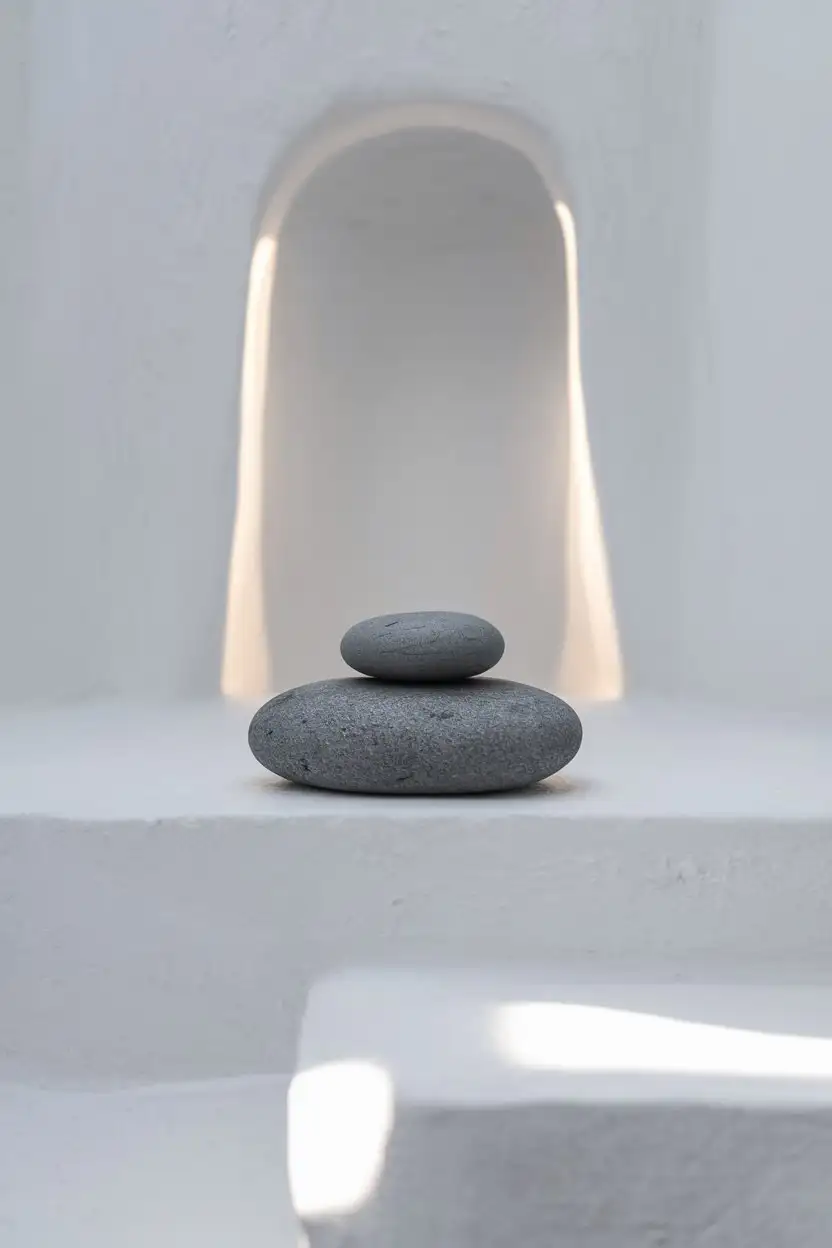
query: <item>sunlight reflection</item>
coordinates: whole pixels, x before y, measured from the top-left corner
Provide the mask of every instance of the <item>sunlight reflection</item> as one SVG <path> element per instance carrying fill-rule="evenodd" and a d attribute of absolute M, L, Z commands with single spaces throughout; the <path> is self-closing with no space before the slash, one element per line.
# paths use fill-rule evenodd
<path fill-rule="evenodd" d="M 380 1175 L 393 1122 L 393 1089 L 389 1074 L 381 1067 L 368 1062 L 336 1062 L 314 1067 L 297 1075 L 291 1084 L 288 1101 L 288 1145 L 290 1186 L 295 1210 L 300 1217 L 324 1216 L 356 1210 L 373 1194 Z"/>
<path fill-rule="evenodd" d="M 551 1002 L 517 1002 L 496 1006 L 492 1018 L 492 1038 L 499 1055 L 506 1061 L 529 1070 L 586 1073 L 611 1073 L 697 1075 L 777 1079 L 832 1079 L 832 1038 L 776 1034 L 603 1007 Z"/>

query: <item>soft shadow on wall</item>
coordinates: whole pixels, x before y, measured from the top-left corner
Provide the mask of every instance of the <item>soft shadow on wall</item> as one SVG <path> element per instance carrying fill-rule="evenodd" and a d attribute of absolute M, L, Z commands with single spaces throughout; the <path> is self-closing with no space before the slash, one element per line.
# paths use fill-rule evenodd
<path fill-rule="evenodd" d="M 617 698 L 624 684 L 607 558 L 591 460 L 580 361 L 576 224 L 544 150 L 503 114 L 433 107 L 392 110 L 331 131 L 307 148 L 279 185 L 253 253 L 245 327 L 237 510 L 230 570 L 222 689 L 229 696 L 261 697 L 272 689 L 340 673 L 337 646 L 341 631 L 362 615 L 434 605 L 478 611 L 502 626 L 509 646 L 499 673 L 584 697 Z"/>

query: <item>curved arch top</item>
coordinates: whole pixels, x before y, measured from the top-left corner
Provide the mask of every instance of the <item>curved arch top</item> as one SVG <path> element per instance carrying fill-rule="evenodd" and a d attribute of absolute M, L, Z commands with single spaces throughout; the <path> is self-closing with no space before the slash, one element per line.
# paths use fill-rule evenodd
<path fill-rule="evenodd" d="M 550 138 L 532 122 L 511 111 L 491 106 L 449 100 L 444 102 L 406 101 L 361 107 L 335 108 L 295 142 L 285 157 L 279 160 L 261 204 L 257 238 L 267 234 L 276 237 L 286 214 L 305 183 L 334 156 L 362 142 L 408 129 L 450 129 L 466 131 L 508 146 L 527 159 L 541 178 L 554 202 L 561 200 L 571 204 L 572 198 L 563 175 L 562 163 Z"/>

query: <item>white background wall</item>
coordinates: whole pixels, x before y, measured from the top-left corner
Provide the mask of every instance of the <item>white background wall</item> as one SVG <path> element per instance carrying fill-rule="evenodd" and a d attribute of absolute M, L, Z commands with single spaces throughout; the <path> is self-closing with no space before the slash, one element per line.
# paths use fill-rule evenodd
<path fill-rule="evenodd" d="M 832 524 L 832 411 L 829 398 L 832 333 L 832 164 L 828 158 L 832 125 L 832 8 L 823 0 L 719 0 L 717 16 L 708 213 L 707 299 L 700 396 L 685 459 L 689 469 L 682 675 L 686 689 L 736 700 L 791 705 L 832 699 L 832 582 L 829 547 Z"/>
<path fill-rule="evenodd" d="M 272 0 L 152 0 L 128 7 L 100 0 L 32 0 L 32 287 L 27 427 L 4 422 L 0 458 L 16 466 L 0 502 L 0 527 L 13 549 L 4 569 L 7 608 L 0 619 L 0 689 L 4 697 L 63 697 L 113 692 L 183 694 L 217 689 L 234 497 L 240 355 L 248 267 L 264 191 L 289 145 L 329 109 L 358 99 L 450 96 L 514 109 L 552 136 L 571 191 L 581 245 L 586 385 L 591 435 L 604 508 L 625 661 L 633 687 L 666 683 L 674 669 L 679 581 L 678 456 L 690 395 L 686 366 L 692 276 L 702 265 L 695 241 L 704 174 L 706 35 L 702 0 L 658 6 L 651 0 L 565 0 L 546 6 L 496 0 L 399 6 L 368 0 L 317 0 L 303 5 Z"/>
<path fill-rule="evenodd" d="M 11 385 L 16 380 L 22 336 L 21 304 L 23 295 L 26 206 L 27 106 L 28 5 L 25 0 L 5 0 L 0 7 L 0 275 L 0 401 L 3 418 L 12 422 L 17 397 Z"/>
<path fill-rule="evenodd" d="M 454 93 L 523 111 L 553 131 L 572 193 L 581 245 L 584 361 L 589 419 L 629 684 L 785 705 L 832 698 L 832 589 L 825 573 L 830 436 L 826 417 L 830 178 L 825 157 L 831 104 L 826 72 L 832 20 L 824 0 L 721 0 L 711 38 L 708 4 L 562 3 L 547 7 L 428 4 L 415 14 L 376 4 L 161 3 L 125 8 L 98 0 L 32 1 L 28 65 L 31 106 L 28 186 L 21 183 L 23 84 L 15 71 L 26 36 L 23 5 L 4 6 L 3 81 L 3 419 L 0 425 L 0 543 L 4 589 L 0 631 L 0 691 L 5 698 L 74 696 L 110 692 L 208 692 L 217 685 L 234 493 L 239 367 L 246 278 L 264 190 L 291 141 L 336 101 L 362 95 Z M 21 321 L 28 325 L 28 358 L 19 349 Z"/>
<path fill-rule="evenodd" d="M 21 355 L 25 341 L 27 245 L 27 186 L 29 63 L 28 0 L 4 0 L 0 5 L 0 500 L 14 495 L 21 474 L 20 451 L 25 438 L 26 414 L 23 404 L 25 378 Z M 13 594 L 22 590 L 23 570 L 19 547 L 20 536 L 11 507 L 8 512 L 0 501 L 0 592 L 6 624 L 0 633 L 5 646 L 16 635 L 10 627 L 10 616 L 18 611 Z M 0 691 L 6 683 L 5 670 L 0 677 Z M 7 597 L 8 588 L 13 586 L 13 593 Z"/>

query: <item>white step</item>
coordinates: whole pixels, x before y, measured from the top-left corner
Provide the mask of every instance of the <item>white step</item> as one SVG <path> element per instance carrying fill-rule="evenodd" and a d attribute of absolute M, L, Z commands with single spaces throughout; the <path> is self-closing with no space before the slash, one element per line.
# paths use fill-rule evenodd
<path fill-rule="evenodd" d="M 769 987 L 732 984 L 556 983 L 517 974 L 387 971 L 352 972 L 321 983 L 311 996 L 303 1028 L 298 1071 L 290 1093 L 289 1158 L 292 1193 L 312 1248 L 448 1245 L 454 1248 L 493 1248 L 517 1242 L 528 1248 L 646 1248 L 788 1248 L 828 1248 L 832 1212 L 832 993 L 812 985 Z"/>
<path fill-rule="evenodd" d="M 583 1074 L 524 1069 L 505 1060 L 513 1050 L 527 1061 L 550 1054 L 566 1014 L 517 1014 L 496 1048 L 488 1044 L 487 1010 L 518 998 L 552 1004 L 552 981 L 480 974 L 446 977 L 374 974 L 326 984 L 313 998 L 305 1027 L 301 1060 L 304 1070 L 329 1069 L 329 1093 L 347 1064 L 347 1089 L 357 1090 L 365 1142 L 386 1081 L 371 1073 L 387 1069 L 394 1084 L 400 1139 L 405 1121 L 423 1150 L 417 1157 L 395 1144 L 411 1192 L 426 1181 L 423 1156 L 440 1157 L 451 1196 L 460 1196 L 460 1169 L 477 1146 L 477 1168 L 464 1181 L 481 1183 L 485 1163 L 495 1192 L 498 1178 L 477 1124 L 496 1130 L 513 1167 L 531 1139 L 539 1142 L 531 1165 L 518 1168 L 533 1189 L 545 1177 L 544 1216 L 568 1219 L 560 1241 L 576 1248 L 696 1245 L 826 1248 L 831 1217 L 828 1189 L 832 1023 L 828 988 L 807 985 L 560 984 L 558 1005 L 608 1011 L 595 1049 L 584 1048 Z M 87 1084 L 0 1087 L 0 1243 L 11 1248 L 297 1248 L 297 1231 L 285 1182 L 285 1077 L 262 1076 L 154 1086 Z M 727 1029 L 701 1032 L 650 1031 L 651 1016 Z M 630 1068 L 603 1074 L 601 1042 L 630 1058 Z M 350 1136 L 350 1167 L 330 1167 L 328 1174 L 354 1181 L 361 1131 Z M 317 1135 L 317 1160 L 327 1161 L 326 1145 L 339 1142 L 331 1126 Z M 571 1013 L 571 1039 L 589 1021 L 591 1014 Z M 511 1201 L 494 1211 L 494 1228 L 504 1227 Z M 637 1057 L 664 1066 L 664 1071 L 643 1072 Z M 532 1198 L 523 1216 L 540 1216 L 542 1206 Z M 737 1070 L 737 1043 L 748 1067 L 744 1075 Z"/>
<path fill-rule="evenodd" d="M 267 776 L 245 745 L 248 709 L 207 702 L 180 708 L 105 706 L 8 714 L 0 720 L 0 982 L 4 1007 L 0 1069 L 15 1077 L 184 1080 L 291 1069 L 302 1002 L 311 982 L 334 967 L 378 962 L 574 964 L 577 976 L 597 977 L 598 962 L 635 977 L 732 978 L 795 980 L 829 978 L 832 936 L 832 721 L 788 718 L 752 719 L 690 707 L 628 704 L 584 709 L 585 747 L 560 779 L 531 793 L 473 799 L 367 798 L 289 789 Z"/>

